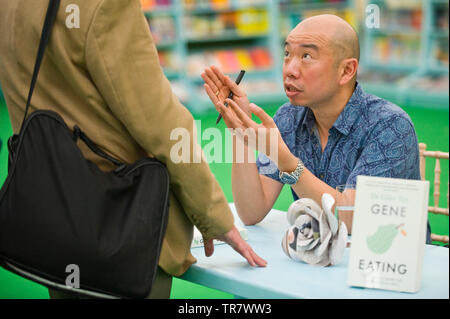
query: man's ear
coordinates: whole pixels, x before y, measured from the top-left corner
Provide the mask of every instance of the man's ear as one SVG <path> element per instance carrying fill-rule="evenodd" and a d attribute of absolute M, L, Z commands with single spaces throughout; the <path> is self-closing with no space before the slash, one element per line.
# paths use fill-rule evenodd
<path fill-rule="evenodd" d="M 355 58 L 349 58 L 341 61 L 339 71 L 340 69 L 340 79 L 339 83 L 340 85 L 344 85 L 350 82 L 356 75 L 358 68 L 358 60 Z"/>

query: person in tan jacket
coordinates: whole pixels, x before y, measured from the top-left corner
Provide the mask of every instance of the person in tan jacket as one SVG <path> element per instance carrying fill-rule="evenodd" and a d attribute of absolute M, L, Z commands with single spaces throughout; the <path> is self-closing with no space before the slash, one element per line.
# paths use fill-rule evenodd
<path fill-rule="evenodd" d="M 176 128 L 185 128 L 190 132 L 191 150 L 197 147 L 192 115 L 177 99 L 161 69 L 156 49 L 139 0 L 62 0 L 50 40 L 42 63 L 29 114 L 38 109 L 46 109 L 58 112 L 70 127 L 76 124 L 106 153 L 124 162 L 131 163 L 145 156 L 155 157 L 167 166 L 171 182 L 169 218 L 161 253 L 157 278 L 149 298 L 169 298 L 172 276 L 180 276 L 197 260 L 189 253 L 195 224 L 205 239 L 205 255 L 210 256 L 213 252 L 212 239 L 221 239 L 228 243 L 253 266 L 266 266 L 266 261 L 259 257 L 241 237 L 234 225 L 234 220 L 224 194 L 205 161 L 198 163 L 174 163 L 170 157 L 171 147 L 178 141 L 170 140 L 170 132 Z M 0 0 L 0 82 L 3 89 L 14 134 L 18 133 L 24 113 L 27 96 L 48 1 L 13 0 Z M 84 156 L 105 171 L 112 170 L 111 164 L 95 155 L 84 144 L 79 144 Z M 66 8 L 70 5 L 78 5 L 80 16 L 80 26 L 68 28 Z M 66 296 L 50 290 L 50 297 Z"/>

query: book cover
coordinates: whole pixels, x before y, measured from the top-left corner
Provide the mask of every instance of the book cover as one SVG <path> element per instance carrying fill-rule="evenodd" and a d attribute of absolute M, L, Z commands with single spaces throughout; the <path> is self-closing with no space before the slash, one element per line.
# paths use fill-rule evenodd
<path fill-rule="evenodd" d="M 420 288 L 424 252 L 426 237 L 429 182 L 424 181 L 362 176 L 358 176 L 357 181 L 353 223 L 353 230 L 348 273 L 348 285 L 355 286 L 409 292 L 417 292 Z"/>
<path fill-rule="evenodd" d="M 193 240 L 191 246 L 191 248 L 200 247 L 204 247 L 203 238 L 199 230 L 194 226 L 194 233 Z M 236 226 L 241 236 L 244 240 L 248 240 L 248 233 L 247 229 L 239 226 Z M 214 245 L 225 244 L 225 242 L 218 240 L 214 239 L 213 241 Z"/>

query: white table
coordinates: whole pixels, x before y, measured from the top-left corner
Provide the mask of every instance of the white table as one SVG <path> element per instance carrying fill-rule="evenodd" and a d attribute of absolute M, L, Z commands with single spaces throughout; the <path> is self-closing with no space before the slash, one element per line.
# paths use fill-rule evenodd
<path fill-rule="evenodd" d="M 254 268 L 248 265 L 245 259 L 238 254 L 230 247 L 224 244 L 215 246 L 213 257 L 205 257 L 203 247 L 193 248 L 192 253 L 199 260 L 180 278 L 195 283 L 230 293 L 236 296 L 244 298 L 360 298 L 381 298 L 385 299 L 402 298 L 449 298 L 449 249 L 430 245 L 426 245 L 421 288 L 419 292 L 413 294 L 382 290 L 351 287 L 347 286 L 347 270 L 350 248 L 346 248 L 343 259 L 338 265 L 330 267 L 323 267 L 311 265 L 289 259 L 283 252 L 281 246 L 281 241 L 283 234 L 289 226 L 284 212 L 273 209 L 262 222 L 254 226 L 244 226 L 248 231 L 248 242 L 257 253 L 269 263 L 266 268 Z M 230 204 L 234 215 L 236 225 L 243 225 L 236 213 L 234 205 Z"/>

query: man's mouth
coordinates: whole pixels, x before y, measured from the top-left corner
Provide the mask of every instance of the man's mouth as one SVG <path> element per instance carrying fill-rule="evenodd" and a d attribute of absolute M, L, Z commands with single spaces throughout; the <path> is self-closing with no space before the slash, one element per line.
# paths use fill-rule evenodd
<path fill-rule="evenodd" d="M 288 97 L 293 97 L 302 92 L 304 91 L 302 90 L 301 90 L 294 86 L 293 85 L 285 84 L 285 88 L 286 94 Z"/>

